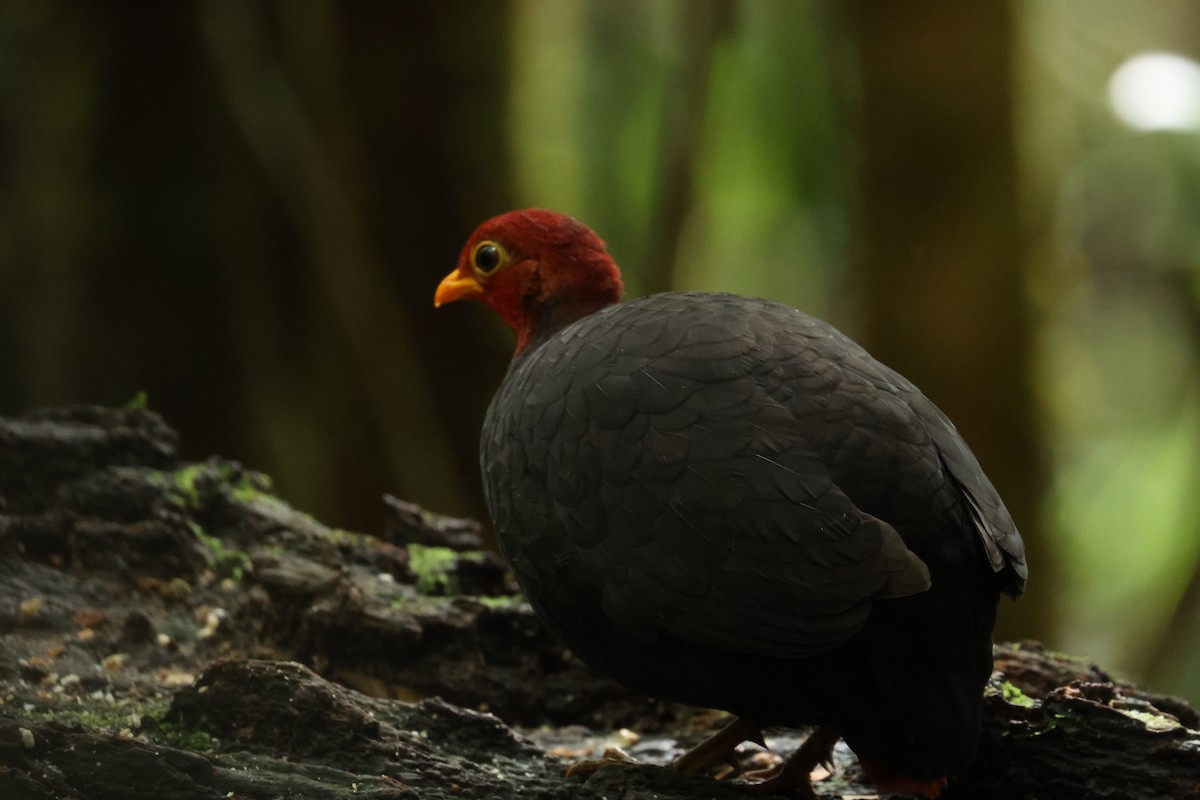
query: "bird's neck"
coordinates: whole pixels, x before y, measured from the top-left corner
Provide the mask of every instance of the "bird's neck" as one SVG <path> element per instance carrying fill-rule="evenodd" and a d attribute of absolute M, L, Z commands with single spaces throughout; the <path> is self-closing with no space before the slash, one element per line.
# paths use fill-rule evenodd
<path fill-rule="evenodd" d="M 619 292 L 599 292 L 591 295 L 540 301 L 525 318 L 525 324 L 516 328 L 517 338 L 515 356 L 548 339 L 575 322 L 618 302 Z"/>

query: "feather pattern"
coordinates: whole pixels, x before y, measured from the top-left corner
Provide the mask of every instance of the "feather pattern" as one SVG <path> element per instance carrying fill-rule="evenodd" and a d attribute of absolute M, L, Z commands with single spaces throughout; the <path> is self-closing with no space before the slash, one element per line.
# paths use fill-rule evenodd
<path fill-rule="evenodd" d="M 489 501 L 502 543 L 520 576 L 535 575 L 539 587 L 556 582 L 543 548 L 584 565 L 601 591 L 604 613 L 612 625 L 648 642 L 662 636 L 748 654 L 801 657 L 832 650 L 862 629 L 875 601 L 924 591 L 931 583 L 926 559 L 936 558 L 943 530 L 910 529 L 907 542 L 888 519 L 888 510 L 905 502 L 968 515 L 981 552 L 1015 592 L 1026 574 L 1019 536 L 996 493 L 947 419 L 911 385 L 826 324 L 780 304 L 729 295 L 684 293 L 653 296 L 594 313 L 520 355 L 490 409 L 481 450 Z"/>

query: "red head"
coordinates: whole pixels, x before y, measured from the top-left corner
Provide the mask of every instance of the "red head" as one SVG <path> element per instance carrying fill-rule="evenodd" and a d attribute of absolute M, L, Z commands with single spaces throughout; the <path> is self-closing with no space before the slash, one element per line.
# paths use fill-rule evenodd
<path fill-rule="evenodd" d="M 518 353 L 535 334 L 551 332 L 618 301 L 624 288 L 618 270 L 601 239 L 590 229 L 567 215 L 539 209 L 512 211 L 493 218 L 479 226 L 465 244 L 455 270 L 442 280 L 435 295 L 435 306 L 461 299 L 478 299 L 488 304 L 517 334 Z"/>

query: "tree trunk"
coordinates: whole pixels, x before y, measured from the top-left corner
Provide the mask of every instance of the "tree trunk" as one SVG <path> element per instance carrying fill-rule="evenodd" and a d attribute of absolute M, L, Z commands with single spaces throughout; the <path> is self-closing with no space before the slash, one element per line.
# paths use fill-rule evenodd
<path fill-rule="evenodd" d="M 1045 479 L 1044 455 L 1038 445 L 1024 253 L 1018 214 L 1016 150 L 1013 139 L 1013 21 L 1009 4 L 1000 0 L 878 3 L 856 0 L 851 16 L 861 62 L 860 246 L 856 267 L 862 304 L 862 342 L 879 359 L 911 379 L 953 419 L 1002 495 L 1024 536 L 1032 568 L 1030 591 L 1019 605 L 1002 609 L 1000 631 L 1042 637 L 1054 617 L 1052 605 L 1055 567 L 1040 530 L 1039 508 Z"/>

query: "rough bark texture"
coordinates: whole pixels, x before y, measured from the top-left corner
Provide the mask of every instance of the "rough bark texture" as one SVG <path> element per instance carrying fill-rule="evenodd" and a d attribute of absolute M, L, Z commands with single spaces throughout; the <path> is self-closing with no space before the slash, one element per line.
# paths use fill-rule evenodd
<path fill-rule="evenodd" d="M 378 537 L 330 529 L 271 496 L 267 479 L 221 459 L 190 465 L 177 460 L 175 435 L 159 417 L 141 409 L 78 408 L 42 410 L 0 425 L 0 798 L 151 798 L 634 797 L 745 797 L 737 785 L 657 768 L 719 724 L 719 715 L 646 700 L 594 676 L 545 634 L 494 555 L 478 549 L 478 527 L 389 498 L 393 514 Z M 1184 702 L 1116 682 L 1096 666 L 1030 645 L 999 647 L 979 759 L 947 797 L 1200 797 L 1200 719 Z M 822 797 L 872 796 L 849 752 L 838 746 L 833 775 L 815 784 Z M 603 768 L 585 780 L 563 778 L 564 760 L 595 756 L 612 744 L 624 745 L 644 766 Z M 769 764 L 772 756 L 748 745 L 743 764 Z M 799 739 L 785 732 L 767 742 L 786 753 Z"/>

